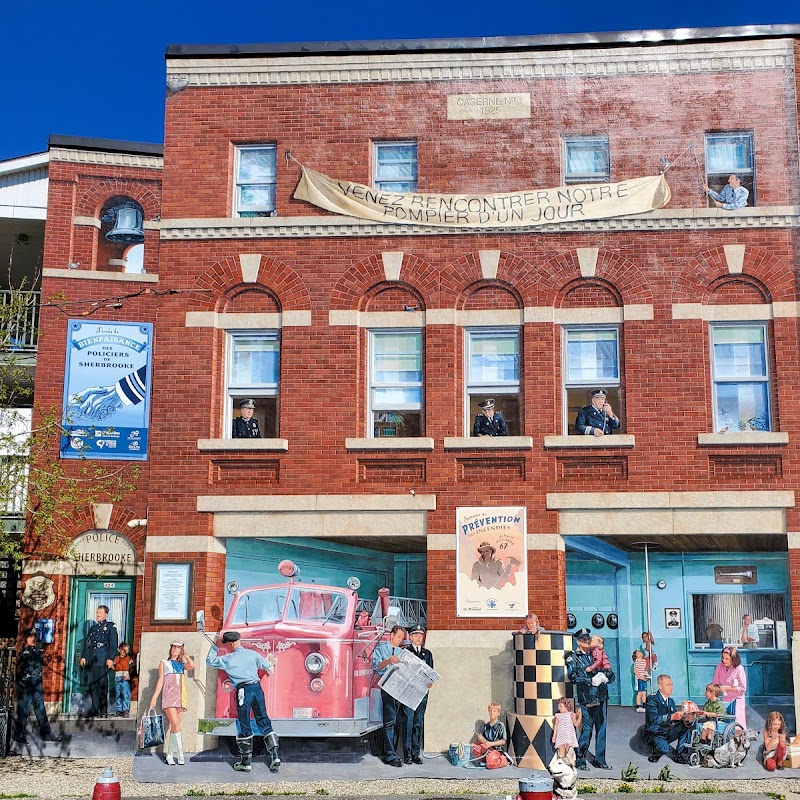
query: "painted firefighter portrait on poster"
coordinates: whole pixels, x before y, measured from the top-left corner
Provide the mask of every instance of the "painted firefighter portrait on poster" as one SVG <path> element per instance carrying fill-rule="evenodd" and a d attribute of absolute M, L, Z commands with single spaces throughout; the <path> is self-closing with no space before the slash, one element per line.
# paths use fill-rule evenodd
<path fill-rule="evenodd" d="M 523 617 L 527 612 L 526 508 L 519 507 L 457 508 L 456 513 L 457 534 L 456 541 L 457 594 L 456 605 L 458 617 Z"/>

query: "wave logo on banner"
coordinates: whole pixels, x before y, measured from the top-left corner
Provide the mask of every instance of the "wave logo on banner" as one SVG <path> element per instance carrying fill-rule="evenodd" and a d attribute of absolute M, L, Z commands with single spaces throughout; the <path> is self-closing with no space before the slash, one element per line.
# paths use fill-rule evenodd
<path fill-rule="evenodd" d="M 604 183 L 562 186 L 554 188 L 490 194 L 457 194 L 403 193 L 389 192 L 344 180 L 335 179 L 301 165 L 302 174 L 293 197 L 335 213 L 379 222 L 401 224 L 419 224 L 433 226 L 486 228 L 505 227 L 530 227 L 566 222 L 576 222 L 639 214 L 665 207 L 672 196 L 664 175 L 642 177 L 616 183 Z"/>

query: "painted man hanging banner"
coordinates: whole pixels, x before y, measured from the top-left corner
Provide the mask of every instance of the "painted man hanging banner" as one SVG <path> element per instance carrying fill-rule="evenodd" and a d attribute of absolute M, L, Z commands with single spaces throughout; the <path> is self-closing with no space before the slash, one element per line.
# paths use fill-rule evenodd
<path fill-rule="evenodd" d="M 526 508 L 522 507 L 461 507 L 456 509 L 456 569 L 457 617 L 522 617 L 527 611 L 527 587 Z"/>
<path fill-rule="evenodd" d="M 364 219 L 388 223 L 482 228 L 539 226 L 563 222 L 576 222 L 637 214 L 664 207 L 670 201 L 670 189 L 663 175 L 636 178 L 616 183 L 599 183 L 489 194 L 464 194 L 400 193 L 380 190 L 360 184 L 332 178 L 301 165 L 302 174 L 294 195 L 295 199 L 304 200 L 332 212 Z"/>

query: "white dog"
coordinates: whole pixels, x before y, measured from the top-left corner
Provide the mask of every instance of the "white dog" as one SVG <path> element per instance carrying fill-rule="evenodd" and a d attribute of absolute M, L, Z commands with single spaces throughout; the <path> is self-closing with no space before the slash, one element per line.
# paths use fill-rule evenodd
<path fill-rule="evenodd" d="M 548 766 L 548 770 L 553 777 L 554 781 L 554 794 L 558 797 L 568 800 L 573 800 L 577 795 L 577 781 L 576 756 L 573 748 L 569 748 L 563 760 L 556 751 Z"/>
<path fill-rule="evenodd" d="M 729 767 L 736 768 L 740 766 L 745 759 L 752 743 L 758 736 L 757 731 L 741 730 L 726 743 L 715 749 L 713 756 L 708 756 L 704 758 L 703 766 L 716 768 Z"/>

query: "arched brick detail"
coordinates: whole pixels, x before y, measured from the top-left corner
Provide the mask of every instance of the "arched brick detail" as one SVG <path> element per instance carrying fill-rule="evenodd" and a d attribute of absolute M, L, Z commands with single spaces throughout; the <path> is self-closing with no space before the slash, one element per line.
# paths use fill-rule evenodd
<path fill-rule="evenodd" d="M 438 300 L 440 308 L 463 308 L 464 299 L 477 284 L 486 284 L 481 265 L 479 253 L 475 252 L 463 255 L 446 266 L 442 273 L 441 291 Z M 513 288 L 513 293 L 519 298 L 522 305 L 535 305 L 536 301 L 538 280 L 533 266 L 523 259 L 513 254 L 501 251 L 499 257 L 495 280 Z"/>
<path fill-rule="evenodd" d="M 718 278 L 707 287 L 703 298 L 703 302 L 710 305 L 727 304 L 758 304 L 771 302 L 771 297 L 766 287 L 759 281 L 747 275 L 729 275 Z"/>
<path fill-rule="evenodd" d="M 381 312 L 405 310 L 404 306 L 414 307 L 418 311 L 425 310 L 423 298 L 413 287 L 400 282 L 388 282 L 384 282 L 373 287 L 368 291 L 362 300 L 362 306 L 360 310 Z"/>
<path fill-rule="evenodd" d="M 271 257 L 262 257 L 255 283 L 244 283 L 239 257 L 228 257 L 217 262 L 198 277 L 187 300 L 186 311 L 208 311 L 217 309 L 224 296 L 233 297 L 236 293 L 253 288 L 266 289 L 274 298 L 280 307 L 281 311 L 310 310 L 311 304 L 309 292 L 297 272 L 284 263 Z"/>
<path fill-rule="evenodd" d="M 364 306 L 364 300 L 376 286 L 387 283 L 381 253 L 375 253 L 364 258 L 352 265 L 340 278 L 332 292 L 330 306 L 330 310 L 354 310 Z M 404 253 L 400 271 L 400 283 L 413 289 L 424 307 L 430 308 L 433 300 L 438 294 L 440 272 L 427 261 L 413 254 Z"/>
<path fill-rule="evenodd" d="M 161 204 L 160 199 L 147 184 L 131 180 L 104 180 L 89 185 L 76 203 L 76 215 L 81 216 L 88 216 L 97 218 L 104 203 L 112 197 L 121 195 L 130 197 L 141 205 L 145 220 L 152 220 L 160 215 Z"/>
<path fill-rule="evenodd" d="M 556 303 L 558 308 L 597 308 L 620 307 L 624 304 L 618 291 L 611 283 L 595 278 L 581 278 L 573 281 L 562 288 Z"/>
<path fill-rule="evenodd" d="M 540 276 L 538 306 L 558 306 L 561 299 L 566 296 L 566 290 L 580 282 L 588 284 L 595 282 L 611 288 L 622 305 L 653 304 L 652 291 L 643 273 L 636 264 L 615 251 L 599 250 L 594 276 L 585 278 L 581 274 L 576 250 L 572 250 L 558 254 L 540 266 L 537 271 Z"/>
<path fill-rule="evenodd" d="M 794 301 L 797 295 L 796 284 L 792 270 L 786 263 L 764 248 L 746 246 L 741 274 L 730 274 L 723 246 L 719 246 L 699 254 L 688 263 L 674 283 L 672 303 L 688 303 L 707 302 L 710 288 L 715 281 L 722 278 L 744 280 L 750 279 L 752 285 L 761 287 L 765 297 L 770 298 L 772 302 L 787 302 Z"/>
<path fill-rule="evenodd" d="M 276 297 L 264 287 L 251 284 L 238 284 L 219 299 L 217 310 L 221 312 L 234 313 L 273 313 L 280 312 L 281 308 L 280 304 Z"/>
<path fill-rule="evenodd" d="M 503 281 L 495 280 L 482 280 L 473 284 L 466 289 L 458 300 L 457 309 L 464 310 L 521 309 L 524 304 L 519 294 L 514 288 Z"/>

